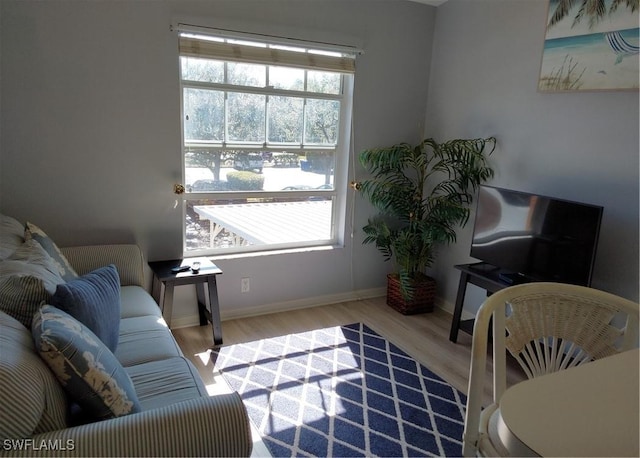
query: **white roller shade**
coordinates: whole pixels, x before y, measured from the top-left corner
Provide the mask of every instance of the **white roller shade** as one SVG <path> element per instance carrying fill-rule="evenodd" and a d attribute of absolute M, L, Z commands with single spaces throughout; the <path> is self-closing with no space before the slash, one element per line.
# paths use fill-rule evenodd
<path fill-rule="evenodd" d="M 347 46 L 340 50 L 336 50 L 334 46 L 311 48 L 302 43 L 298 45 L 287 43 L 287 45 L 262 40 L 258 41 L 252 36 L 247 36 L 244 41 L 237 38 L 231 39 L 225 36 L 205 35 L 199 32 L 182 31 L 179 38 L 179 51 L 181 56 L 210 58 L 218 60 L 286 66 L 344 73 L 355 73 L 355 60 L 358 50 L 347 51 Z"/>

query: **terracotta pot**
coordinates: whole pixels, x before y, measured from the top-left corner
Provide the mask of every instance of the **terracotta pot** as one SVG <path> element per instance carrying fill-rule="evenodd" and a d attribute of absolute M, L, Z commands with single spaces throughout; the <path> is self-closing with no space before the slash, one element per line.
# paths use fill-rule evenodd
<path fill-rule="evenodd" d="M 401 294 L 399 278 L 398 274 L 387 274 L 387 305 L 388 305 L 404 315 L 408 315 L 433 311 L 435 299 L 436 283 L 432 277 L 422 274 L 415 280 L 415 285 L 414 296 L 411 301 L 407 302 Z"/>

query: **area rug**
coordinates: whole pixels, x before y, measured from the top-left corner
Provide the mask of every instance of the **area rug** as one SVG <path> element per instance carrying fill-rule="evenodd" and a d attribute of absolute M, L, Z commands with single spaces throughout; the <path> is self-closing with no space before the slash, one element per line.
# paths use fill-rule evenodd
<path fill-rule="evenodd" d="M 224 347 L 217 350 L 215 367 L 233 389 L 240 393 L 248 410 L 250 418 L 261 434 L 264 442 L 273 456 L 313 456 L 317 457 L 346 456 L 460 456 L 466 397 L 424 366 L 418 363 L 399 348 L 362 323 L 350 324 Z"/>

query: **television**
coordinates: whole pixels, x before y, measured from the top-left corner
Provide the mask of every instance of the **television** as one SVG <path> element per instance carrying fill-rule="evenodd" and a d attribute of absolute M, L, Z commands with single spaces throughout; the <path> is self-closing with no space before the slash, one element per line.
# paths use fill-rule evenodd
<path fill-rule="evenodd" d="M 479 187 L 470 256 L 481 261 L 476 268 L 496 270 L 501 280 L 510 284 L 532 281 L 549 281 L 590 286 L 598 241 L 603 208 L 599 206 L 565 200 L 546 196 L 483 185 Z"/>

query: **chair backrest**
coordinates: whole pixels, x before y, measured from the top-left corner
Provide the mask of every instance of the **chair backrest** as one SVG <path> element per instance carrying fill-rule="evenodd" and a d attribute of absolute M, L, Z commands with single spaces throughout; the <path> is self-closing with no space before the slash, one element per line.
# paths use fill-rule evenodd
<path fill-rule="evenodd" d="M 505 318 L 506 331 L 505 346 L 520 364 L 529 378 L 568 368 L 618 353 L 632 348 L 637 345 L 638 331 L 638 304 L 603 291 L 572 285 L 547 283 L 540 285 L 534 283 L 511 289 L 497 299 L 506 303 Z"/>
<path fill-rule="evenodd" d="M 638 346 L 638 328 L 639 304 L 606 292 L 582 286 L 545 282 L 538 282 L 509 287 L 490 296 L 478 310 L 474 326 L 465 429 L 464 435 L 466 447 L 477 442 L 485 379 L 489 329 L 489 324 L 493 319 L 493 402 L 497 404 L 506 389 L 506 350 L 510 352 L 522 367 L 526 375 L 530 378 L 568 368 L 618 353 Z"/>

